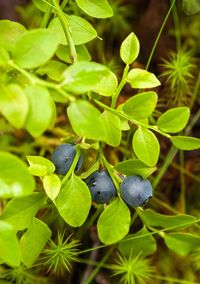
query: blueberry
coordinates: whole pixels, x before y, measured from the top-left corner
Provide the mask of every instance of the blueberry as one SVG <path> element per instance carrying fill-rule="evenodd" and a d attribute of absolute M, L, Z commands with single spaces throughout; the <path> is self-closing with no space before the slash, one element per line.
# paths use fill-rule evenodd
<path fill-rule="evenodd" d="M 89 188 L 92 196 L 93 201 L 94 201 L 99 204 L 102 204 L 107 202 L 113 197 L 116 195 L 116 189 L 111 178 L 108 173 L 104 170 L 98 170 L 100 171 L 96 171 L 89 176 L 85 181 Z"/>
<path fill-rule="evenodd" d="M 124 179 L 120 186 L 120 192 L 123 199 L 128 205 L 135 207 L 144 206 L 149 200 L 152 196 L 153 195 L 153 191 L 151 183 L 146 179 L 144 179 L 139 176 L 131 176 L 124 178 Z"/>
<path fill-rule="evenodd" d="M 62 175 L 65 175 L 68 171 L 72 164 L 76 154 L 75 144 L 71 144 L 67 143 L 68 144 L 62 144 L 57 147 L 52 154 L 51 159 L 54 164 L 56 168 L 56 172 Z M 83 156 L 81 155 L 77 164 L 75 171 L 78 172 L 80 169 L 83 163 Z"/>

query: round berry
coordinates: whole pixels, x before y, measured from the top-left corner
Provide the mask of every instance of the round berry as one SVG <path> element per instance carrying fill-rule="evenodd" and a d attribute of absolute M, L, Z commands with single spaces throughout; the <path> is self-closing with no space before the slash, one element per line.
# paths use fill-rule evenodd
<path fill-rule="evenodd" d="M 85 181 L 89 188 L 92 196 L 93 201 L 94 201 L 99 204 L 107 203 L 110 199 L 116 195 L 116 189 L 111 178 L 108 173 L 104 170 L 98 170 L 100 171 L 96 171 L 89 176 Z"/>
<path fill-rule="evenodd" d="M 56 172 L 59 174 L 64 175 L 67 173 L 71 166 L 75 157 L 76 153 L 75 144 L 71 144 L 67 143 L 66 144 L 62 144 L 57 147 L 52 154 L 51 159 L 54 164 L 56 168 Z M 83 163 L 83 156 L 81 155 L 78 162 L 75 170 L 76 172 L 79 171 Z"/>
<path fill-rule="evenodd" d="M 151 183 L 146 179 L 141 178 L 143 177 L 137 176 L 129 176 L 125 178 L 124 177 L 123 181 L 120 186 L 120 192 L 123 199 L 128 205 L 135 207 L 144 206 L 149 200 L 152 196 L 153 195 L 153 191 Z"/>

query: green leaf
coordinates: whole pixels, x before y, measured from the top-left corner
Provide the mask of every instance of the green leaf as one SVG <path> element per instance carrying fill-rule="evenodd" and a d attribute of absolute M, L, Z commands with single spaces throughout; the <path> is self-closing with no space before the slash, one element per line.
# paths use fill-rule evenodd
<path fill-rule="evenodd" d="M 81 9 L 87 14 L 92 17 L 99 18 L 108 18 L 113 16 L 113 12 L 112 9 L 107 0 L 97 0 L 99 1 L 93 0 L 75 0 L 80 9 Z"/>
<path fill-rule="evenodd" d="M 166 244 L 168 248 L 182 256 L 184 256 L 188 255 L 191 251 L 195 251 L 196 249 L 200 247 L 200 238 L 198 235 L 187 233 L 172 233 L 168 234 L 164 234 L 163 236 L 165 243 Z"/>
<path fill-rule="evenodd" d="M 115 169 L 123 174 L 127 175 L 128 176 L 134 175 L 138 175 L 144 178 L 146 178 L 152 174 L 157 168 L 155 167 L 149 167 L 147 166 L 139 160 L 137 159 L 129 159 L 131 160 L 127 160 L 120 162 L 114 166 Z"/>
<path fill-rule="evenodd" d="M 120 49 L 120 56 L 124 63 L 129 65 L 130 64 L 135 61 L 139 54 L 140 46 L 138 39 L 134 33 L 132 33 L 134 32 L 130 33 L 122 43 Z"/>
<path fill-rule="evenodd" d="M 24 124 L 28 113 L 29 107 L 29 105 L 27 97 L 24 91 L 19 85 L 15 84 L 10 84 L 6 86 L 0 86 L 0 110 L 2 114 L 3 114 L 10 124 L 16 128 L 21 128 Z"/>
<path fill-rule="evenodd" d="M 23 68 L 35 68 L 47 62 L 54 54 L 58 46 L 58 37 L 57 33 L 54 32 L 49 30 L 43 29 L 37 29 L 35 30 L 31 30 L 27 32 L 26 32 L 17 40 L 15 45 L 12 51 L 13 58 L 16 64 Z"/>
<path fill-rule="evenodd" d="M 174 108 L 167 111 L 160 116 L 157 122 L 157 125 L 159 129 L 165 132 L 174 133 L 181 131 L 186 125 L 189 119 L 190 113 L 190 109 L 187 107 L 177 107 L 179 108 Z"/>
<path fill-rule="evenodd" d="M 182 3 L 182 8 L 186 15 L 190 16 L 195 14 L 199 12 L 200 10 L 200 1 L 198 0 L 183 0 Z"/>
<path fill-rule="evenodd" d="M 160 85 L 160 81 L 158 80 L 154 74 L 142 69 L 135 68 L 131 70 L 130 70 L 127 77 L 127 81 L 131 86 L 133 88 L 152 88 L 156 87 Z"/>
<path fill-rule="evenodd" d="M 92 40 L 97 37 L 97 35 L 96 31 L 90 23 L 86 20 L 85 19 L 78 16 L 72 15 L 65 15 L 68 23 L 70 27 L 71 33 L 72 38 L 75 45 L 79 45 L 84 44 Z M 63 45 L 68 45 L 64 31 L 59 19 L 56 16 L 50 23 L 48 29 L 58 34 L 59 38 L 59 43 Z"/>
<path fill-rule="evenodd" d="M 136 155 L 142 162 L 150 167 L 154 167 L 156 164 L 158 160 L 160 151 L 160 146 L 158 141 L 155 135 L 149 130 L 145 128 L 139 127 L 134 134 L 132 144 L 133 145 L 133 149 Z"/>
<path fill-rule="evenodd" d="M 43 1 L 39 0 L 33 0 L 33 2 L 37 8 L 43 12 L 46 12 L 47 8 L 48 10 L 49 5 Z"/>
<path fill-rule="evenodd" d="M 51 79 L 55 81 L 59 81 L 63 80 L 63 74 L 67 67 L 67 65 L 61 62 L 54 60 L 49 60 L 46 64 L 41 66 L 41 67 L 37 69 L 37 74 L 42 75 L 46 75 Z"/>
<path fill-rule="evenodd" d="M 119 251 L 124 255 L 128 257 L 130 254 L 133 256 L 141 255 L 139 256 L 145 257 L 152 254 L 156 251 L 157 247 L 157 245 L 156 241 L 153 236 L 149 234 L 149 231 L 145 228 L 147 227 L 143 227 L 141 230 L 134 234 L 127 235 L 120 243 L 119 241 Z"/>
<path fill-rule="evenodd" d="M 30 194 L 34 189 L 35 185 L 33 177 L 30 174 L 25 164 L 17 157 L 9 153 L 5 152 L 0 152 L 0 197 L 3 198 L 9 198 L 21 196 Z"/>
<path fill-rule="evenodd" d="M 105 134 L 103 140 L 108 144 L 114 147 L 116 147 L 120 144 L 121 140 L 122 133 L 121 132 L 121 125 L 119 117 L 114 114 L 109 112 L 110 111 L 104 111 L 100 116 L 100 118 L 105 128 Z"/>
<path fill-rule="evenodd" d="M 91 91 L 96 87 L 98 88 L 99 83 L 103 78 L 105 76 L 109 75 L 109 69 L 105 66 L 101 64 L 93 62 L 89 62 L 81 61 L 83 62 L 78 62 L 74 64 L 67 68 L 67 69 L 64 73 L 64 78 L 65 78 L 62 84 L 65 88 L 67 91 L 79 94 Z"/>
<path fill-rule="evenodd" d="M 118 85 L 118 81 L 116 75 L 108 69 L 106 73 L 105 71 L 105 74 L 95 86 L 92 90 L 97 93 L 103 96 L 108 96 L 106 97 L 112 96 Z"/>
<path fill-rule="evenodd" d="M 25 91 L 28 97 L 30 107 L 27 119 L 25 125 L 25 127 L 30 134 L 35 137 L 36 137 L 40 136 L 43 132 L 52 126 L 52 120 L 54 120 L 55 112 L 55 106 L 54 101 L 53 101 L 47 88 L 37 85 L 30 85 L 26 87 Z"/>
<path fill-rule="evenodd" d="M 19 243 L 15 233 L 11 225 L 3 221 L 0 221 L 0 246 L 1 258 L 7 265 L 12 266 L 19 266 L 20 264 L 20 254 Z"/>
<path fill-rule="evenodd" d="M 0 215 L 0 219 L 7 222 L 12 225 L 15 230 L 23 230 L 29 226 L 37 212 L 46 202 L 46 197 L 43 193 L 35 192 L 31 194 L 31 195 L 19 198 L 15 198 L 8 202 L 8 203 L 1 216 Z"/>
<path fill-rule="evenodd" d="M 12 50 L 14 46 L 16 41 L 26 32 L 26 30 L 24 26 L 17 22 L 12 21 L 8 20 L 1 20 L 0 23 L 0 45 L 6 49 L 6 50 L 10 51 Z"/>
<path fill-rule="evenodd" d="M 195 221 L 197 219 L 193 216 L 184 214 L 172 215 L 163 215 L 156 212 L 151 209 L 147 209 L 142 211 L 142 218 L 147 225 L 154 227 L 170 228 L 174 227 L 176 230 L 176 226 L 179 230 L 181 228 L 185 228 L 191 225 L 190 223 L 193 221 Z"/>
<path fill-rule="evenodd" d="M 100 112 L 92 105 L 89 102 L 81 100 L 78 100 L 74 102 L 67 108 L 67 111 L 68 117 L 73 129 L 76 134 L 83 137 L 84 136 L 89 139 L 102 140 L 104 136 L 104 125 L 102 120 L 100 116 Z"/>
<path fill-rule="evenodd" d="M 61 186 L 61 182 L 58 176 L 54 174 L 49 174 L 51 175 L 46 175 L 43 180 L 43 183 L 44 189 L 48 197 L 52 200 L 54 200 L 58 195 L 60 191 Z"/>
<path fill-rule="evenodd" d="M 174 146 L 175 146 L 179 149 L 184 150 L 192 150 L 199 149 L 200 147 L 200 139 L 194 137 L 184 136 L 174 136 L 170 138 L 170 139 Z"/>
<path fill-rule="evenodd" d="M 108 245 L 115 243 L 119 241 L 124 238 L 124 236 L 128 233 L 130 225 L 131 218 L 129 209 L 122 199 L 118 198 L 117 199 L 108 205 L 102 213 L 99 218 L 97 224 L 98 235 L 101 241 L 102 242 Z"/>
<path fill-rule="evenodd" d="M 21 258 L 22 262 L 28 267 L 32 266 L 39 256 L 43 248 L 51 236 L 51 231 L 47 225 L 43 222 L 37 218 L 33 218 L 33 220 L 28 229 L 22 236 L 20 240 L 20 244 Z"/>
<path fill-rule="evenodd" d="M 85 221 L 89 213 L 89 212 L 91 205 L 91 195 L 89 190 L 85 183 L 81 180 L 78 176 L 72 175 L 69 181 L 65 184 L 64 185 L 59 194 L 56 200 L 56 206 L 60 214 L 65 221 L 67 223 L 71 226 L 74 227 L 78 227 L 82 225 Z"/>
<path fill-rule="evenodd" d="M 59 46 L 56 52 L 57 57 L 61 60 L 67 63 L 71 64 L 70 53 L 69 48 L 68 46 L 60 45 Z M 82 45 L 79 45 L 75 47 L 77 48 L 76 49 L 78 63 L 80 61 L 90 61 L 91 59 L 91 57 L 86 46 Z"/>
<path fill-rule="evenodd" d="M 134 118 L 139 118 L 143 119 L 149 117 L 153 112 L 156 106 L 158 97 L 156 93 L 152 91 L 148 92 L 146 92 L 138 94 L 132 97 L 125 102 L 123 106 L 123 111 L 128 115 Z"/>
<path fill-rule="evenodd" d="M 44 176 L 44 175 L 53 173 L 55 171 L 55 167 L 53 163 L 49 160 L 43 157 L 39 156 L 27 156 L 27 160 L 28 160 L 30 166 L 29 169 L 30 173 L 35 176 Z"/>
<path fill-rule="evenodd" d="M 4 67 L 3 68 L 7 67 L 8 62 L 9 62 L 10 57 L 8 51 L 4 48 L 0 46 L 0 67 Z"/>

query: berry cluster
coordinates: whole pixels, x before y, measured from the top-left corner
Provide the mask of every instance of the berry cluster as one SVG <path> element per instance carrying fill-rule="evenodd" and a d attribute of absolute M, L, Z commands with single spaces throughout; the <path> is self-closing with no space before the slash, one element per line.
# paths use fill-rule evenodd
<path fill-rule="evenodd" d="M 153 191 L 151 184 L 148 180 L 143 178 L 139 176 L 134 175 L 132 176 L 124 177 L 122 182 L 120 186 L 120 194 L 123 200 L 129 205 L 134 207 L 143 206 L 147 203 L 152 196 Z M 84 180 L 90 190 L 92 197 L 93 201 L 99 204 L 107 203 L 110 200 L 117 195 L 117 191 L 112 179 L 107 171 L 103 169 L 99 169 L 93 173 Z M 72 164 L 76 154 L 75 144 L 66 143 L 61 145 L 56 148 L 52 155 L 51 161 L 52 160 L 56 168 L 56 172 L 62 175 L 66 174 L 70 168 Z M 81 155 L 79 159 L 76 167 L 75 172 L 79 171 L 83 163 L 83 156 Z"/>

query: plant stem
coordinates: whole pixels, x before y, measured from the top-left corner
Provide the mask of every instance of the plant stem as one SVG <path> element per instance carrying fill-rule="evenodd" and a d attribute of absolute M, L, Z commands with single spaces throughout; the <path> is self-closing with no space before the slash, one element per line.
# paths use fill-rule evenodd
<path fill-rule="evenodd" d="M 126 65 L 124 69 L 122 79 L 116 90 L 113 95 L 112 98 L 111 108 L 115 108 L 116 107 L 116 103 L 119 95 L 126 82 L 127 75 L 130 68 L 129 65 Z"/>
<path fill-rule="evenodd" d="M 74 43 L 72 37 L 70 27 L 68 21 L 66 17 L 63 13 L 62 10 L 59 5 L 57 1 L 58 0 L 52 0 L 53 5 L 56 7 L 57 14 L 64 31 L 69 48 L 70 54 L 70 59 L 72 64 L 76 62 L 77 60 L 77 55 Z"/>
<path fill-rule="evenodd" d="M 176 0 L 173 0 L 173 2 L 171 4 L 167 14 L 165 17 L 165 18 L 162 24 L 158 34 L 155 41 L 153 46 L 149 57 L 145 68 L 146 70 L 148 69 L 154 53 L 159 40 L 163 30 L 170 14 L 172 9 L 174 5 Z"/>
<path fill-rule="evenodd" d="M 48 6 L 47 10 L 46 10 L 41 22 L 40 27 L 41 28 L 46 28 L 48 24 L 49 19 L 52 11 L 52 7 L 50 6 Z"/>
<path fill-rule="evenodd" d="M 176 4 L 175 3 L 174 8 L 172 11 L 173 13 L 174 27 L 176 39 L 176 43 L 177 53 L 181 48 L 181 41 L 180 28 L 180 24 L 178 15 L 177 8 Z"/>
<path fill-rule="evenodd" d="M 180 211 L 181 213 L 185 213 L 185 177 L 183 172 L 180 172 L 180 183 L 181 187 L 180 198 Z M 184 151 L 180 150 L 179 153 L 179 159 L 180 165 L 183 169 L 184 167 Z"/>
<path fill-rule="evenodd" d="M 199 71 L 196 83 L 194 87 L 194 89 L 190 104 L 190 105 L 191 110 L 193 106 L 196 98 L 198 94 L 200 87 L 200 73 Z"/>
<path fill-rule="evenodd" d="M 151 276 L 154 277 L 155 279 L 164 280 L 165 280 L 169 283 L 170 282 L 184 284 L 197 284 L 199 283 L 187 280 L 175 279 L 176 278 L 162 276 L 156 275 Z"/>
<path fill-rule="evenodd" d="M 60 6 L 62 10 L 64 9 L 69 0 L 63 0 Z"/>

